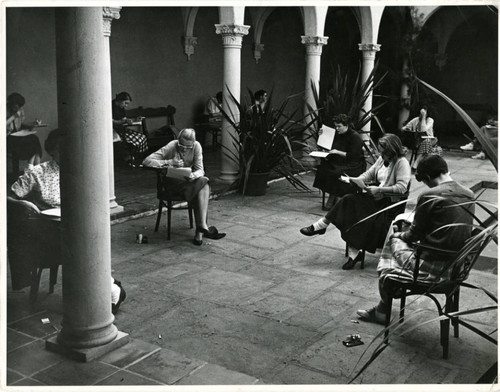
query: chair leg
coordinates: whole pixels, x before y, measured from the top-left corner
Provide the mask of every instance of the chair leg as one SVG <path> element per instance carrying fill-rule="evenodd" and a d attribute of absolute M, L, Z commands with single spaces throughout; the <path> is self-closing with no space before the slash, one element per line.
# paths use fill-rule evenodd
<path fill-rule="evenodd" d="M 450 322 L 450 318 L 447 317 L 446 319 L 440 321 L 440 325 L 441 331 L 440 330 L 441 340 L 441 344 L 443 348 L 443 359 L 448 359 L 449 345 L 449 336 Z M 451 298 L 447 296 L 445 307 L 445 313 L 452 311 L 453 305 Z"/>
<path fill-rule="evenodd" d="M 459 310 L 460 287 L 458 287 L 456 292 L 454 293 L 453 298 L 453 307 L 452 311 L 454 312 L 458 312 Z M 457 338 L 459 337 L 459 326 L 458 317 L 453 317 L 451 320 L 453 326 L 454 332 L 454 337 Z"/>
<path fill-rule="evenodd" d="M 40 280 L 43 269 L 41 268 L 34 268 L 31 272 L 32 279 L 29 297 L 30 303 L 32 303 L 36 302 L 39 289 Z"/>
<path fill-rule="evenodd" d="M 167 204 L 167 240 L 170 240 L 171 222 L 171 221 L 172 201 L 168 201 Z"/>
<path fill-rule="evenodd" d="M 389 342 L 389 330 L 388 328 L 390 324 L 392 308 L 393 299 L 390 295 L 387 302 L 387 311 L 385 317 L 385 327 L 384 338 L 383 342 L 386 344 L 390 343 Z"/>
<path fill-rule="evenodd" d="M 345 257 L 348 257 L 348 245 L 346 242 L 345 247 Z"/>
<path fill-rule="evenodd" d="M 159 231 L 158 230 L 161 218 L 163 206 L 163 201 L 160 199 L 159 203 L 157 219 L 156 221 L 155 232 Z"/>
<path fill-rule="evenodd" d="M 54 291 L 54 287 L 56 283 L 57 285 L 57 278 L 59 265 L 55 265 L 57 266 L 52 266 L 50 269 L 49 294 L 52 294 Z"/>
<path fill-rule="evenodd" d="M 325 207 L 325 193 L 324 191 L 320 191 L 322 192 L 322 209 L 326 208 Z"/>
<path fill-rule="evenodd" d="M 188 211 L 190 226 L 190 228 L 193 228 L 193 208 L 191 204 L 188 204 Z"/>
<path fill-rule="evenodd" d="M 404 317 L 406 302 L 406 289 L 401 289 L 403 290 L 402 293 L 400 300 L 400 309 L 399 322 L 402 323 L 404 322 Z"/>
<path fill-rule="evenodd" d="M 361 260 L 360 269 L 364 269 L 365 255 L 365 250 L 363 250 L 365 249 L 361 250 Z"/>

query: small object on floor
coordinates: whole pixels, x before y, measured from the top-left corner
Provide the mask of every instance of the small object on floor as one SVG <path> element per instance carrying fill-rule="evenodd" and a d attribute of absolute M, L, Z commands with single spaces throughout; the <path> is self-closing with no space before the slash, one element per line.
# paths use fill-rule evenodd
<path fill-rule="evenodd" d="M 137 234 L 136 237 L 136 243 L 141 244 L 143 240 L 143 235 L 141 234 Z"/>
<path fill-rule="evenodd" d="M 352 319 L 351 322 L 354 323 L 358 324 L 360 322 L 357 320 Z"/>
<path fill-rule="evenodd" d="M 148 242 L 148 237 L 143 235 L 142 242 L 140 243 L 144 244 L 147 244 Z"/>
<path fill-rule="evenodd" d="M 467 144 L 460 147 L 461 150 L 464 151 L 472 151 L 474 148 L 474 144 L 471 142 Z"/>
<path fill-rule="evenodd" d="M 50 322 L 49 318 L 42 318 L 41 320 L 42 324 L 49 324 Z"/>
<path fill-rule="evenodd" d="M 367 310 L 357 310 L 357 314 L 360 318 L 361 320 L 375 323 L 385 325 L 385 314 L 378 311 L 377 312 L 376 306 L 372 308 Z"/>
<path fill-rule="evenodd" d="M 364 344 L 365 343 L 361 340 L 361 336 L 358 334 L 353 334 L 348 336 L 347 336 L 345 340 L 342 343 L 347 347 L 352 347 Z"/>
<path fill-rule="evenodd" d="M 471 158 L 473 159 L 477 159 L 482 160 L 486 159 L 486 156 L 484 152 L 482 151 L 477 154 L 472 156 Z"/>
<path fill-rule="evenodd" d="M 322 235 L 326 233 L 326 228 L 318 230 L 314 230 L 314 228 L 312 224 L 311 226 L 305 227 L 300 229 L 300 233 L 306 236 L 321 235 Z"/>

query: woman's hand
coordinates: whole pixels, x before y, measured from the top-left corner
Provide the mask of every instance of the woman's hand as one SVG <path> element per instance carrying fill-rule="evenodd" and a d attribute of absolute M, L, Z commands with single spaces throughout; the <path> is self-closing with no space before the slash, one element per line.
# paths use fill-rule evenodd
<path fill-rule="evenodd" d="M 171 165 L 174 167 L 184 167 L 184 163 L 183 159 L 174 157 L 171 161 Z"/>
<path fill-rule="evenodd" d="M 380 188 L 381 187 L 373 186 L 367 186 L 366 189 L 367 193 L 371 195 L 375 200 L 379 200 L 383 198 L 383 194 Z"/>

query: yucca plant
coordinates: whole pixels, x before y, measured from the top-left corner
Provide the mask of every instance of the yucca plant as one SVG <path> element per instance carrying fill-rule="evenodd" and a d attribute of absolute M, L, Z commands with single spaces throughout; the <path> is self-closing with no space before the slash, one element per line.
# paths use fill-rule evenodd
<path fill-rule="evenodd" d="M 306 123 L 302 117 L 296 120 L 298 109 L 294 109 L 290 113 L 286 112 L 292 100 L 301 95 L 288 96 L 275 110 L 272 105 L 272 91 L 266 103 L 263 111 L 258 110 L 254 105 L 245 102 L 241 104 L 231 92 L 230 97 L 234 105 L 228 105 L 230 112 L 226 112 L 220 105 L 221 112 L 236 132 L 230 133 L 233 149 L 222 146 L 225 155 L 239 166 L 239 175 L 233 186 L 240 190 L 244 195 L 247 190 L 248 177 L 252 173 L 268 173 L 272 171 L 285 178 L 298 190 L 310 191 L 309 187 L 302 182 L 299 173 L 305 170 L 299 160 L 294 157 L 294 151 L 303 146 L 302 136 L 305 130 L 311 126 L 313 119 Z M 252 91 L 248 89 L 249 96 L 253 97 Z M 236 109 L 231 109 L 235 105 Z"/>
<path fill-rule="evenodd" d="M 353 79 L 349 72 L 343 72 L 339 65 L 336 67 L 332 66 L 331 75 L 331 82 L 327 83 L 330 87 L 320 95 L 313 83 L 312 86 L 316 107 L 318 108 L 316 119 L 320 125 L 322 124 L 331 125 L 331 118 L 336 115 L 341 114 L 346 114 L 350 116 L 353 122 L 354 129 L 360 132 L 365 125 L 373 119 L 376 121 L 383 133 L 385 133 L 376 115 L 380 109 L 386 102 L 384 101 L 374 106 L 368 111 L 364 111 L 364 105 L 369 97 L 382 82 L 387 73 L 384 73 L 381 77 L 376 76 L 378 67 L 377 63 L 365 82 L 361 82 L 361 67 L 359 67 L 355 78 Z M 374 97 L 381 98 L 385 98 L 381 96 L 374 95 Z M 310 107 L 311 113 L 316 112 Z"/>

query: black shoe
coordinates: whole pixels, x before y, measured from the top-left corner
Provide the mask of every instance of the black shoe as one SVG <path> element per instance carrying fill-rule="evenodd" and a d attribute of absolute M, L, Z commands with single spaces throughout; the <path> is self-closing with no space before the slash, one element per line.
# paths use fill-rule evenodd
<path fill-rule="evenodd" d="M 325 234 L 326 232 L 326 228 L 318 230 L 315 231 L 313 225 L 306 227 L 300 229 L 300 233 L 306 236 L 321 235 Z"/>
<path fill-rule="evenodd" d="M 360 251 L 355 258 L 356 259 L 352 259 L 350 256 L 347 261 L 342 267 L 343 270 L 350 270 L 354 268 L 357 262 L 360 262 L 362 259 L 362 252 Z"/>
<path fill-rule="evenodd" d="M 216 227 L 212 226 L 211 226 L 207 229 L 197 228 L 198 231 L 204 234 L 205 237 L 211 239 L 218 240 L 225 237 L 226 235 L 226 233 L 219 233 Z"/>
<path fill-rule="evenodd" d="M 118 302 L 116 304 L 112 304 L 112 314 L 115 315 L 118 311 L 121 304 L 126 298 L 126 293 L 122 286 L 120 281 L 116 281 L 116 279 L 114 283 L 119 287 L 120 287 L 120 293 Z"/>

